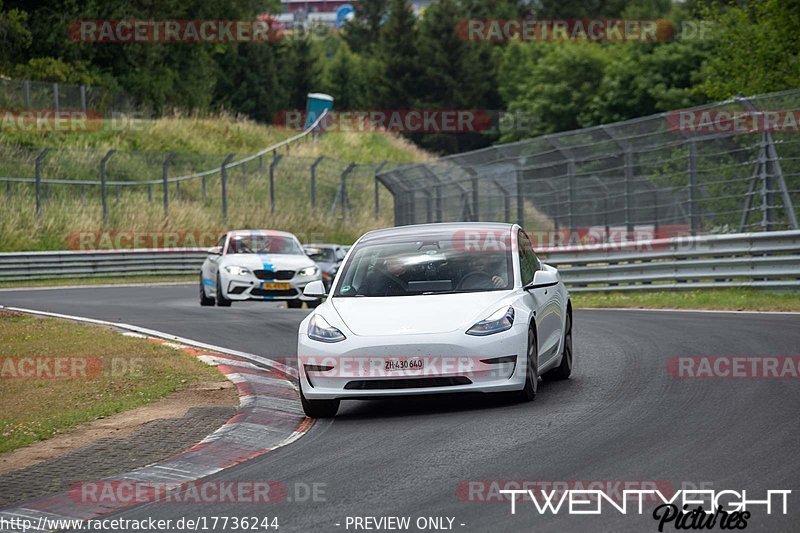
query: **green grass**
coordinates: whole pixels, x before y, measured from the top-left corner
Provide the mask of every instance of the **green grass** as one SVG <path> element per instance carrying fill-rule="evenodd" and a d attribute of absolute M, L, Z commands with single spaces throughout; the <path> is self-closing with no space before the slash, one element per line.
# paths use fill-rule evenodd
<path fill-rule="evenodd" d="M 686 291 L 611 292 L 573 293 L 571 297 L 575 308 L 632 308 L 677 309 L 730 310 L 739 311 L 800 311 L 800 292 L 780 292 L 752 289 L 731 289 L 684 290 Z"/>
<path fill-rule="evenodd" d="M 98 277 L 86 278 L 66 278 L 35 280 L 7 281 L 0 281 L 0 289 L 8 289 L 34 287 L 50 287 L 67 286 L 100 285 L 138 284 L 155 283 L 164 283 L 197 282 L 198 278 L 197 274 L 189 275 L 170 275 L 136 276 Z"/>
<path fill-rule="evenodd" d="M 180 192 L 174 183 L 169 189 L 169 215 L 165 218 L 161 185 L 153 186 L 151 198 L 145 185 L 108 190 L 109 220 L 103 223 L 100 188 L 53 184 L 43 187 L 42 215 L 35 217 L 35 198 L 33 184 L 15 183 L 0 193 L 7 194 L 6 205 L 0 213 L 0 252 L 59 250 L 69 248 L 70 238 L 82 232 L 221 232 L 238 228 L 271 228 L 294 232 L 305 241 L 351 242 L 367 230 L 393 225 L 393 197 L 383 186 L 380 190 L 380 214 L 374 215 L 374 172 L 383 160 L 395 165 L 428 159 L 429 155 L 398 136 L 379 133 L 336 133 L 323 134 L 318 140 L 294 145 L 275 166 L 275 211 L 271 210 L 268 170 L 272 157 L 265 157 L 261 166 L 255 161 L 228 171 L 228 218 L 222 218 L 220 173 L 207 177 L 205 197 L 200 178 L 181 183 Z M 161 164 L 168 152 L 177 152 L 168 172 L 171 177 L 219 167 L 226 154 L 234 152 L 236 161 L 297 133 L 222 116 L 217 118 L 172 117 L 146 122 L 141 130 L 117 132 L 101 131 L 74 135 L 14 134 L 0 139 L 0 176 L 33 178 L 34 158 L 44 146 L 55 148 L 43 161 L 42 175 L 49 178 L 99 180 L 100 161 L 108 149 L 118 149 L 107 164 L 108 179 L 135 182 L 161 178 Z M 332 210 L 341 180 L 341 174 L 350 162 L 360 163 L 348 178 L 349 211 L 343 220 L 340 209 Z M 320 156 L 326 156 L 317 167 L 317 208 L 311 210 L 311 165 Z"/>
<path fill-rule="evenodd" d="M 111 329 L 50 318 L 42 318 L 0 310 L 0 397 L 3 407 L 0 419 L 0 453 L 63 433 L 80 424 L 144 405 L 198 382 L 221 380 L 219 373 L 186 353 L 143 339 L 123 336 Z M 54 379 L 42 373 L 32 377 L 20 377 L 20 360 L 38 361 L 56 357 L 86 362 L 86 372 L 66 372 L 70 379 Z"/>

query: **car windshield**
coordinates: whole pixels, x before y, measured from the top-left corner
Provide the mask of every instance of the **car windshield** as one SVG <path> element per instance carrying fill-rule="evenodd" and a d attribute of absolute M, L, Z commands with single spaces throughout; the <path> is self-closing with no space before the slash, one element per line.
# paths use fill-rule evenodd
<path fill-rule="evenodd" d="M 307 254 L 313 261 L 318 262 L 329 262 L 331 263 L 336 262 L 336 258 L 334 250 L 331 248 L 327 248 L 309 247 L 305 249 Z"/>
<path fill-rule="evenodd" d="M 248 234 L 234 235 L 229 239 L 227 254 L 305 254 L 298 242 L 290 237 L 286 236 L 254 233 L 256 234 Z"/>
<path fill-rule="evenodd" d="M 405 242 L 378 243 L 358 245 L 340 274 L 341 280 L 333 297 L 373 297 L 422 295 L 500 290 L 512 289 L 513 283 L 511 252 L 502 250 L 492 251 L 469 250 L 464 241 L 448 238 Z"/>

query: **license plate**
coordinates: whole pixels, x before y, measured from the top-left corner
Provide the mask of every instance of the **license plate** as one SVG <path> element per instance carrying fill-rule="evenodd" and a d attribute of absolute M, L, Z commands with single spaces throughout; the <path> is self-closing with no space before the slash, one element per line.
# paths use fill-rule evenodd
<path fill-rule="evenodd" d="M 290 283 L 270 282 L 263 282 L 262 285 L 262 289 L 267 290 L 287 290 L 291 288 Z"/>
<path fill-rule="evenodd" d="M 391 371 L 408 370 L 422 370 L 424 367 L 424 361 L 421 359 L 414 359 L 400 360 L 393 359 L 385 361 L 385 370 Z"/>

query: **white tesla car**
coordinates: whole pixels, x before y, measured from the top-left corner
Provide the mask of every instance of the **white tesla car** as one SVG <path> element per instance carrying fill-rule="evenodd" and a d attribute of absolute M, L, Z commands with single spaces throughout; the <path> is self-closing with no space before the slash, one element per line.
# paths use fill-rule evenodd
<path fill-rule="evenodd" d="M 569 296 L 556 269 L 539 261 L 528 236 L 518 225 L 493 223 L 457 223 L 408 226 L 368 232 L 354 244 L 335 278 L 329 295 L 320 280 L 305 286 L 306 297 L 328 298 L 300 324 L 298 342 L 298 365 L 302 405 L 309 417 L 332 417 L 337 412 L 340 400 L 440 393 L 481 392 L 508 392 L 527 402 L 535 398 L 538 379 L 567 379 L 572 372 L 572 311 Z"/>
<path fill-rule="evenodd" d="M 285 300 L 290 308 L 300 308 L 304 301 L 314 307 L 320 300 L 304 296 L 302 292 L 308 283 L 322 279 L 320 270 L 307 255 L 296 237 L 292 233 L 264 230 L 240 230 L 228 232 L 209 253 L 201 268 L 199 293 L 201 306 L 230 306 L 232 301 L 259 300 Z"/>

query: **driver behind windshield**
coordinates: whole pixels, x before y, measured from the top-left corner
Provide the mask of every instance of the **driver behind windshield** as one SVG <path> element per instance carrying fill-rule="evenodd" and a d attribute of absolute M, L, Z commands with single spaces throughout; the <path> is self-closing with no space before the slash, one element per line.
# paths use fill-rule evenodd
<path fill-rule="evenodd" d="M 470 254 L 468 260 L 469 267 L 466 273 L 462 278 L 462 284 L 472 286 L 477 284 L 482 285 L 489 283 L 495 288 L 502 288 L 506 286 L 508 282 L 505 278 L 506 274 L 503 269 L 499 267 L 499 263 L 492 254 L 484 252 L 477 252 Z"/>
<path fill-rule="evenodd" d="M 402 255 L 391 255 L 382 260 L 377 261 L 366 276 L 365 281 L 360 293 L 367 296 L 397 296 L 406 294 L 408 290 L 408 283 L 401 278 L 407 272 L 407 257 Z"/>

